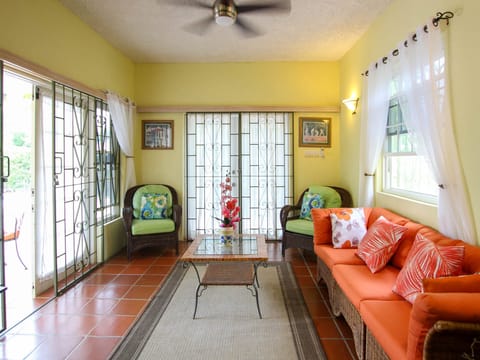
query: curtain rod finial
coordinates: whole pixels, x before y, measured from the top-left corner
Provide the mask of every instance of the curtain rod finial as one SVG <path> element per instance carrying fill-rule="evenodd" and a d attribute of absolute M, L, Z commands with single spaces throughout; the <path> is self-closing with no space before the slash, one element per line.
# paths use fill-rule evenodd
<path fill-rule="evenodd" d="M 446 24 L 448 25 L 449 24 L 449 20 L 454 17 L 454 13 L 450 11 L 445 11 L 447 12 L 437 12 L 436 16 L 432 21 L 432 22 L 434 26 L 438 26 L 439 21 L 442 20 L 446 20 Z"/>

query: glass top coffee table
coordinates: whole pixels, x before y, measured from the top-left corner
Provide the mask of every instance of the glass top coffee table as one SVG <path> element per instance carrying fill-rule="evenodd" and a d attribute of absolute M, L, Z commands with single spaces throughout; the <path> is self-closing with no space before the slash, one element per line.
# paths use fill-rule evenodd
<path fill-rule="evenodd" d="M 195 270 L 198 280 L 195 299 L 195 307 L 193 317 L 195 319 L 198 303 L 198 299 L 207 288 L 209 286 L 239 286 L 244 285 L 251 291 L 256 300 L 259 317 L 262 318 L 258 297 L 258 284 L 257 270 L 259 265 L 266 265 L 268 258 L 266 243 L 264 235 L 248 234 L 236 235 L 231 243 L 227 244 L 221 243 L 219 235 L 198 235 L 180 259 L 186 265 L 192 265 Z M 201 278 L 195 263 L 206 263 L 207 266 Z"/>

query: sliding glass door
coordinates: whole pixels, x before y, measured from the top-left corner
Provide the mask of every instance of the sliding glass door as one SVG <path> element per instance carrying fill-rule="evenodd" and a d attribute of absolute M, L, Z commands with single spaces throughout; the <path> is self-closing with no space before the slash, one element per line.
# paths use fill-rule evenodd
<path fill-rule="evenodd" d="M 56 295 L 64 291 L 84 277 L 103 261 L 104 222 L 119 217 L 120 153 L 107 104 L 99 98 L 59 83 L 55 83 L 12 64 L 4 64 L 0 61 L 0 201 L 0 333 L 18 323 Z"/>
<path fill-rule="evenodd" d="M 4 261 L 5 256 L 4 253 L 4 224 L 3 217 L 4 219 L 3 202 L 4 202 L 3 189 L 4 178 L 8 173 L 8 169 L 6 175 L 4 170 L 5 166 L 5 160 L 3 152 L 3 81 L 3 62 L 0 60 L 0 94 L 2 95 L 0 98 L 0 159 L 1 163 L 0 170 L 0 234 L 1 238 L 0 255 L 0 332 L 3 332 L 6 328 L 6 285 Z"/>
<path fill-rule="evenodd" d="M 103 231 L 103 217 L 96 214 L 102 212 L 102 204 L 97 198 L 98 194 L 97 189 L 101 179 L 96 179 L 104 170 L 97 171 L 97 166 L 101 165 L 102 149 L 98 149 L 97 125 L 99 134 L 102 134 L 103 121 L 104 117 L 109 116 L 103 101 L 88 94 L 58 83 L 54 83 L 54 149 L 54 216 L 55 221 L 54 232 L 56 257 L 54 262 L 57 287 L 57 293 L 65 290 L 78 281 L 96 267 L 102 261 Z"/>
<path fill-rule="evenodd" d="M 199 233 L 214 233 L 220 223 L 215 219 L 220 217 L 220 185 L 228 171 L 232 176 L 233 196 L 239 199 L 241 210 L 240 232 L 245 233 L 264 234 L 268 240 L 280 239 L 281 231 L 279 216 L 281 207 L 293 200 L 293 118 L 291 113 L 268 113 L 247 112 L 243 113 L 190 113 L 186 115 L 187 141 L 187 185 L 187 238 L 192 239 Z"/>

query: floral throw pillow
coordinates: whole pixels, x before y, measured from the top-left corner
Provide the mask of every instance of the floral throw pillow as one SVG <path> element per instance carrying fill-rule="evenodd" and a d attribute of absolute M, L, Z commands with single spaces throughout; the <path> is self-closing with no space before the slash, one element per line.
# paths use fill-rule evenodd
<path fill-rule="evenodd" d="M 311 213 L 311 209 L 316 208 L 323 208 L 325 203 L 324 199 L 318 194 L 314 193 L 306 192 L 303 197 L 302 205 L 301 209 L 300 216 L 299 216 L 301 219 L 312 220 Z"/>
<path fill-rule="evenodd" d="M 356 248 L 367 232 L 364 212 L 363 208 L 348 208 L 331 213 L 330 216 L 332 227 L 332 240 L 334 248 Z"/>
<path fill-rule="evenodd" d="M 384 268 L 390 259 L 394 254 L 399 244 L 399 240 L 408 228 L 391 222 L 381 215 L 369 228 L 365 236 L 358 245 L 357 254 L 366 264 L 372 273 L 375 273 Z"/>
<path fill-rule="evenodd" d="M 140 219 L 165 219 L 169 217 L 168 199 L 169 193 L 146 193 L 142 194 L 141 201 L 141 206 Z"/>
<path fill-rule="evenodd" d="M 420 234 L 417 234 L 413 245 L 410 251 L 405 264 L 397 276 L 396 282 L 392 290 L 403 297 L 408 301 L 413 304 L 418 294 L 422 292 L 423 279 L 428 278 L 436 278 L 444 276 L 456 276 L 461 274 L 465 250 L 464 246 L 439 246 L 434 243 Z"/>

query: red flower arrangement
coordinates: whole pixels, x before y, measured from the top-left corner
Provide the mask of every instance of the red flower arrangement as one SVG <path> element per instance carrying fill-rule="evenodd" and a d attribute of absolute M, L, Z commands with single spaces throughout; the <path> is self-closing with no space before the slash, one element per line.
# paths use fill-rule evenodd
<path fill-rule="evenodd" d="M 220 199 L 222 219 L 216 218 L 217 220 L 221 221 L 220 227 L 231 227 L 235 228 L 240 219 L 239 215 L 240 213 L 240 208 L 238 205 L 238 200 L 231 195 L 232 189 L 232 185 L 231 180 L 230 173 L 231 172 L 227 171 L 225 181 L 220 184 L 221 190 L 221 201 Z"/>

